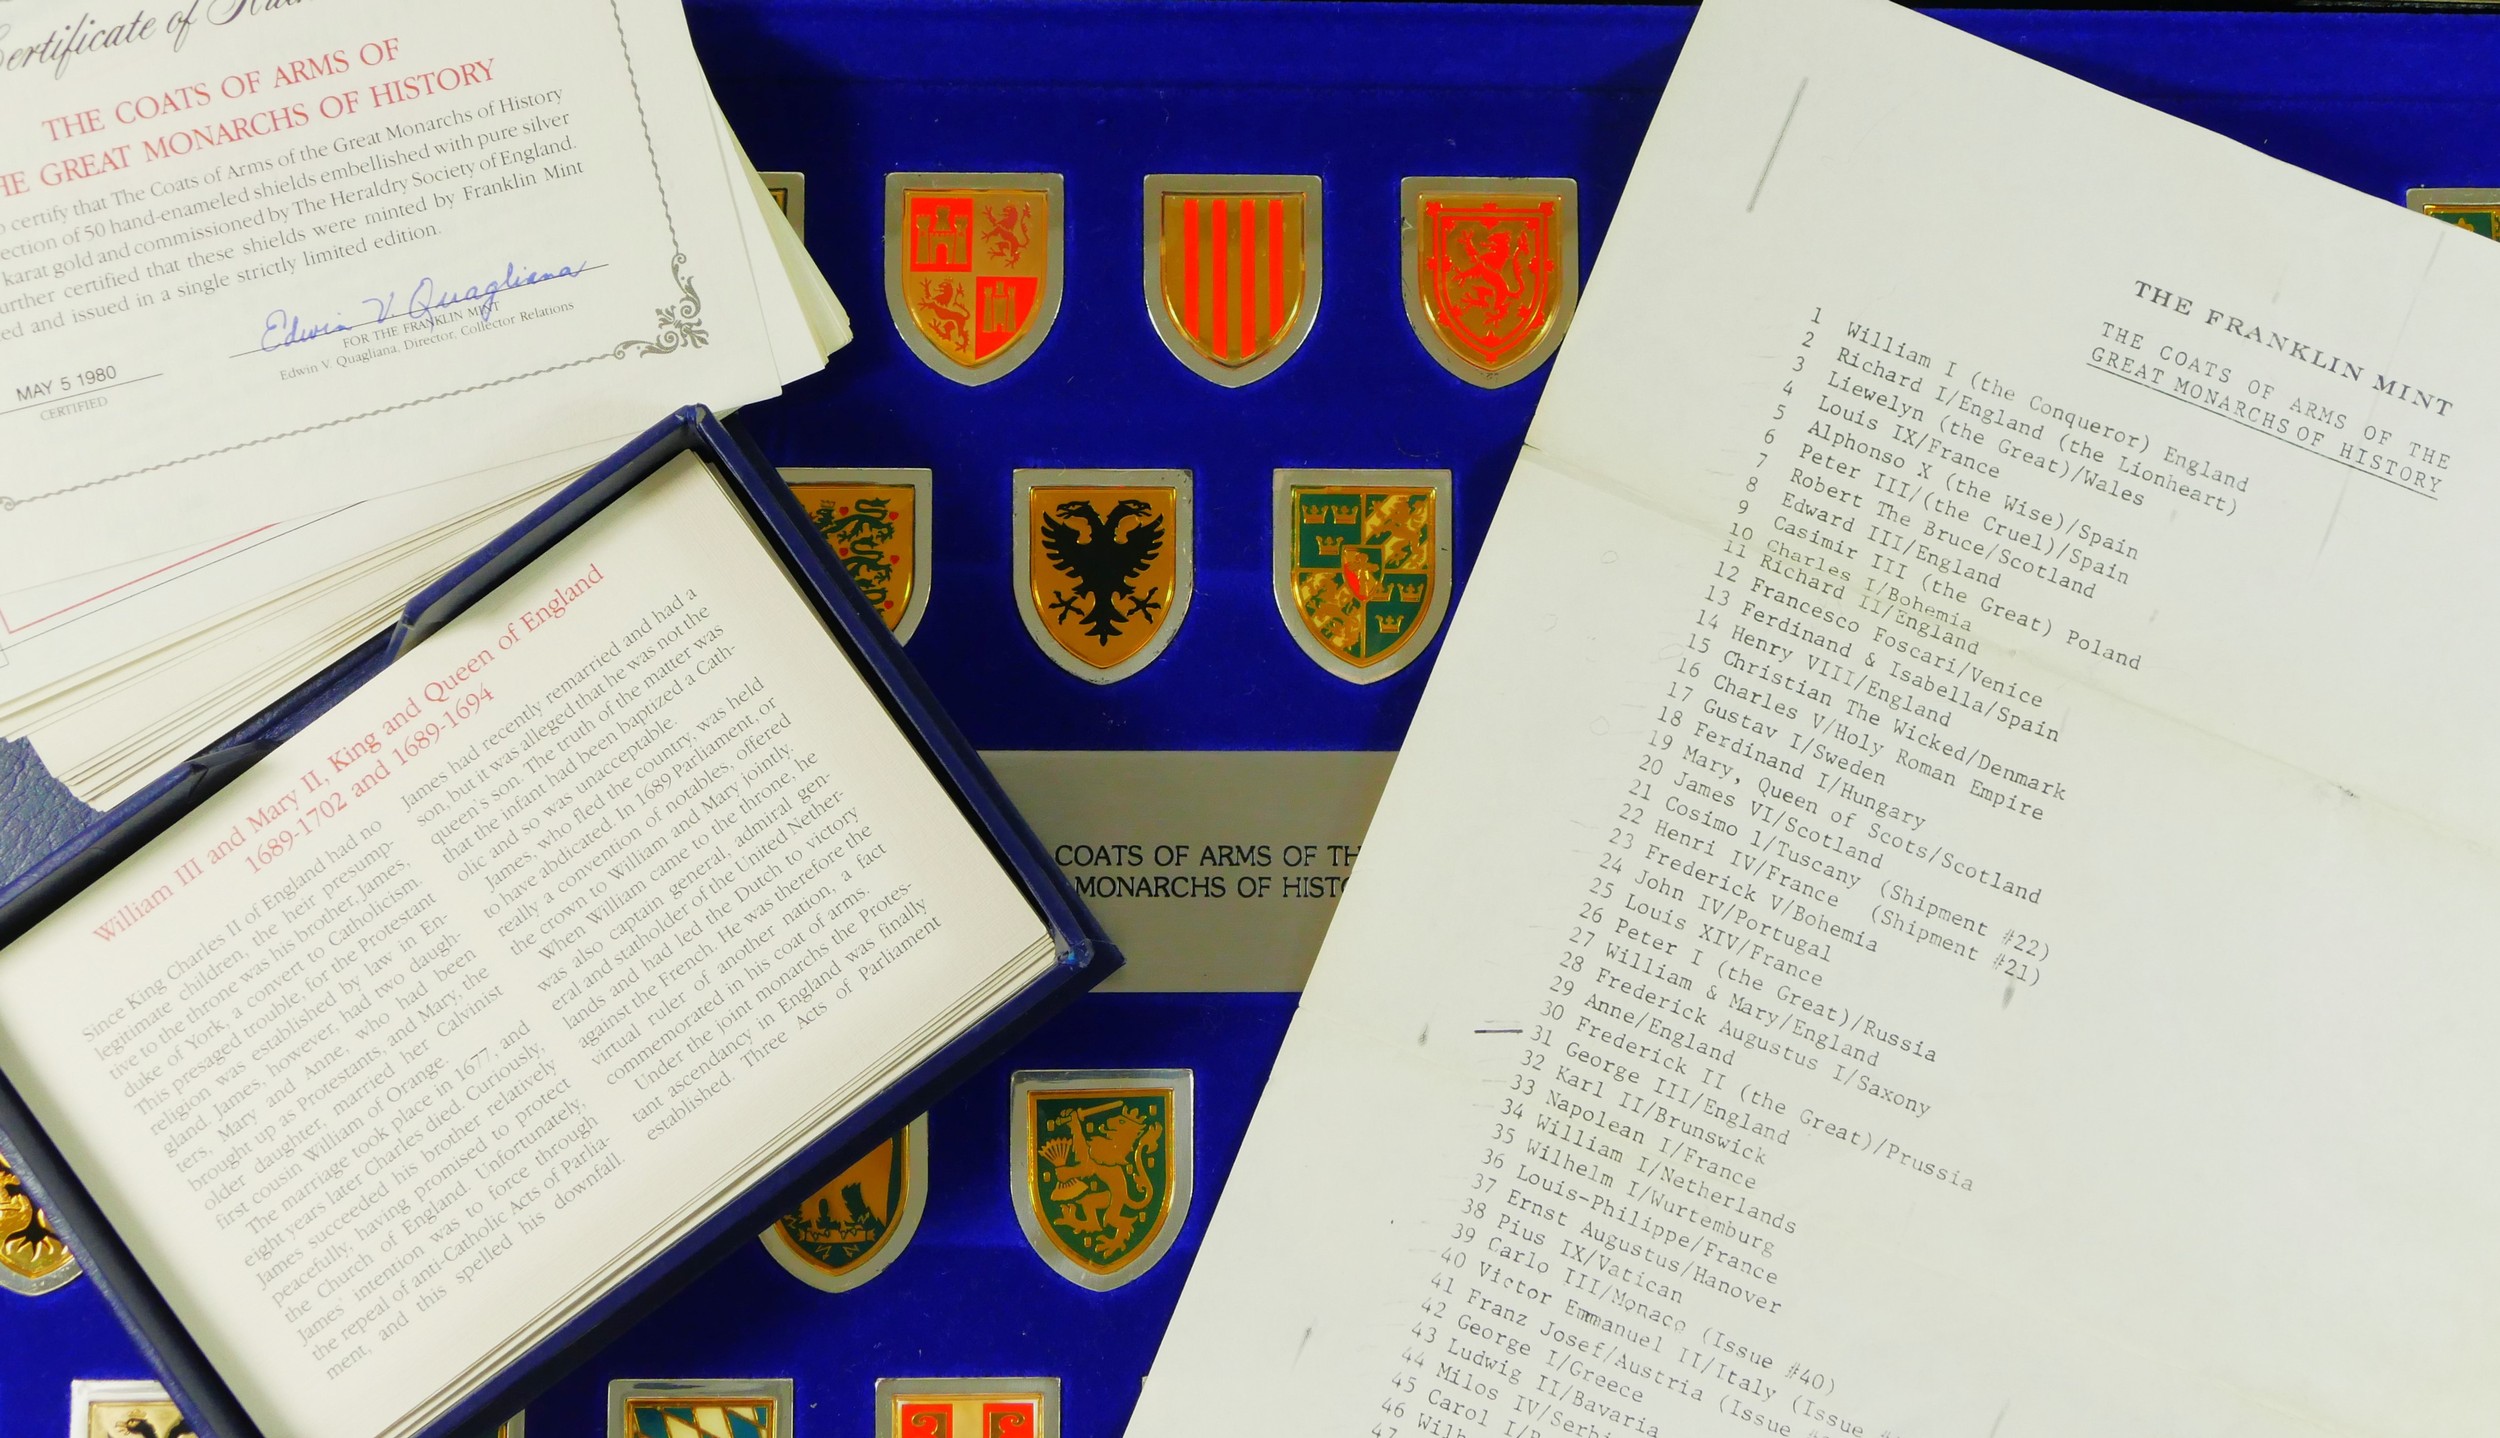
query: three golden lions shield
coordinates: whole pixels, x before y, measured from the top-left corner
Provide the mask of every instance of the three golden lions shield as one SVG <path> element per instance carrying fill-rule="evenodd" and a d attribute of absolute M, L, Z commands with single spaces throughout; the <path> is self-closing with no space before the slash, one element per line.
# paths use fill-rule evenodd
<path fill-rule="evenodd" d="M 926 609 L 931 562 L 932 471 L 924 468 L 792 468 L 781 471 L 792 491 L 850 577 L 900 641 L 908 643 Z"/>
<path fill-rule="evenodd" d="M 1172 353 L 1195 372 L 1225 387 L 1246 385 L 1273 372 L 1290 358 L 1310 332 L 1322 295 L 1322 190 L 1317 176 L 1152 174 L 1144 180 L 1144 291 L 1154 328 Z"/>
<path fill-rule="evenodd" d="M 1402 286 L 1409 323 L 1431 356 L 1460 380 L 1489 389 L 1507 386 L 1535 371 L 1558 348 L 1577 302 L 1579 279 L 1576 181 L 1566 178 L 1408 177 L 1401 186 Z"/>
<path fill-rule="evenodd" d="M 1446 470 L 1278 470 L 1274 477 L 1274 595 L 1286 626 L 1305 653 L 1329 672 L 1356 683 L 1372 683 L 1401 671 L 1429 645 L 1447 610 L 1451 569 L 1451 487 Z"/>
<path fill-rule="evenodd" d="M 901 336 L 914 353 L 939 373 L 966 385 L 982 385 L 1010 373 L 1032 355 L 1052 327 L 1060 309 L 1063 274 L 1064 195 L 1061 175 L 1049 173 L 995 173 L 896 172 L 888 175 L 886 195 L 886 286 L 890 312 Z"/>
<path fill-rule="evenodd" d="M 1194 1087 L 1190 1070 L 1082 1070 L 1078 1071 L 1019 1071 L 1011 1077 L 1011 1196 L 1020 1225 L 1033 1248 L 1053 1270 L 1084 1288 L 1107 1292 L 1141 1277 L 1171 1248 L 1189 1211 L 1193 1177 Z"/>
<path fill-rule="evenodd" d="M 765 1248 L 785 1270 L 809 1285 L 828 1292 L 844 1292 L 859 1287 L 883 1272 L 910 1243 L 926 1210 L 928 1121 L 926 1114 L 858 1160 L 760 1235 Z"/>
<path fill-rule="evenodd" d="M 1061 668 L 1093 683 L 1111 683 L 1138 672 L 1166 650 L 1183 621 L 1194 589 L 1192 474 L 1184 470 L 1024 470 L 1014 475 L 1014 592 L 1025 627 L 1042 652 Z"/>

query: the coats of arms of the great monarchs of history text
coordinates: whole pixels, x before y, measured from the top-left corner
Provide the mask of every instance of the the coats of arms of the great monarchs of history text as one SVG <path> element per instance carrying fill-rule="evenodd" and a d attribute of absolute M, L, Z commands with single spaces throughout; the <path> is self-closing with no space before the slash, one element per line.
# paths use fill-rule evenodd
<path fill-rule="evenodd" d="M 1020 1217 L 1041 1255 L 1063 1274 L 1100 1288 L 1135 1277 L 1167 1249 L 1186 1209 L 1190 1088 L 1185 1075 L 1175 1082 L 1172 1071 L 1112 1071 L 1094 1074 L 1018 1075 L 1016 1087 Z"/>

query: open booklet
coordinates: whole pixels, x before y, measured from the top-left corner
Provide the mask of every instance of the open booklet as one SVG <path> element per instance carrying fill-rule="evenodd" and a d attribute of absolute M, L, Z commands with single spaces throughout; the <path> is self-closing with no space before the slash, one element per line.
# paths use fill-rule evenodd
<path fill-rule="evenodd" d="M 966 1037 L 1114 964 L 940 720 L 917 719 L 910 686 L 857 650 L 875 622 L 860 605 L 848 637 L 828 623 L 826 571 L 791 562 L 791 535 L 813 543 L 789 496 L 750 474 L 745 504 L 709 459 L 688 450 L 636 483 L 0 950 L 0 1071 L 23 1108 L 8 1138 L 195 1418 L 227 1438 L 381 1438 L 509 1412 L 509 1369 L 603 1319 L 616 1295 L 695 1246 L 744 1242 L 766 1221 L 767 1177 L 818 1178 L 845 1119 L 918 1101 L 936 1069 L 966 1062 Z M 437 590 L 438 611 L 495 577 L 491 568 Z M 570 493 L 561 521 L 604 498 L 597 476 Z"/>
<path fill-rule="evenodd" d="M 373 0 L 353 6 L 143 4 L 105 28 L 73 0 L 13 0 L 0 45 L 0 473 L 0 736 L 27 737 L 79 798 L 106 807 L 320 667 L 441 567 L 500 531 L 547 489 L 624 443 L 655 412 L 698 400 L 729 410 L 814 371 L 849 335 L 841 311 L 718 115 L 675 0 L 551 0 L 517 9 L 476 0 Z"/>
<path fill-rule="evenodd" d="M 2336 186 L 1877 0 L 1705 0 L 1130 1431 L 1132 1438 L 1324 1433 L 1396 1438 L 1612 1438 L 1616 1435 L 2446 1435 L 2488 1429 L 2500 1395 L 2500 1155 L 2487 1018 L 2500 1004 L 2500 770 L 2488 734 L 2500 695 L 2487 629 L 2500 604 L 2500 377 L 2487 332 L 2500 307 L 2500 248 Z"/>

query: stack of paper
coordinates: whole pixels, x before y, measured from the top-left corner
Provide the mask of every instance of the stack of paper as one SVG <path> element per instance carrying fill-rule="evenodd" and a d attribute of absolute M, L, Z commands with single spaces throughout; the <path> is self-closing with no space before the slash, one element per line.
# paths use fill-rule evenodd
<path fill-rule="evenodd" d="M 2500 250 L 1874 0 L 1707 0 L 1681 56 L 1132 1425 L 1131 1438 L 1633 1438 L 1778 1434 L 2062 1438 L 2123 1434 L 2418 1438 L 2491 1431 L 2500 1399 L 2500 1159 L 2488 1017 L 2500 1004 L 2500 834 L 2489 644 L 2500 434 L 2486 317 L 2500 310 Z"/>
<path fill-rule="evenodd" d="M 717 113 L 674 3 L 553 0 L 519 10 L 475 0 L 236 12 L 222 25 L 200 12 L 146 10 L 105 41 L 63 0 L 13 6 L 11 85 L 0 92 L 0 457 L 0 736 L 30 738 L 49 769 L 89 804 L 114 803 L 320 669 L 547 492 L 671 409 L 698 400 L 726 410 L 775 393 L 849 338 L 842 312 Z"/>

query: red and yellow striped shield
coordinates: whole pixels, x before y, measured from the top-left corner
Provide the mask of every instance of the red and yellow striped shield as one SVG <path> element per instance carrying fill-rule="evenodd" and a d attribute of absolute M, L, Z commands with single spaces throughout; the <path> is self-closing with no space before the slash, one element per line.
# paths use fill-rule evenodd
<path fill-rule="evenodd" d="M 1309 332 L 1321 290 L 1321 192 L 1318 177 L 1277 175 L 1149 175 L 1145 182 L 1145 286 L 1148 305 L 1158 332 L 1176 357 L 1196 372 L 1226 387 L 1247 384 L 1272 372 L 1291 356 Z"/>

